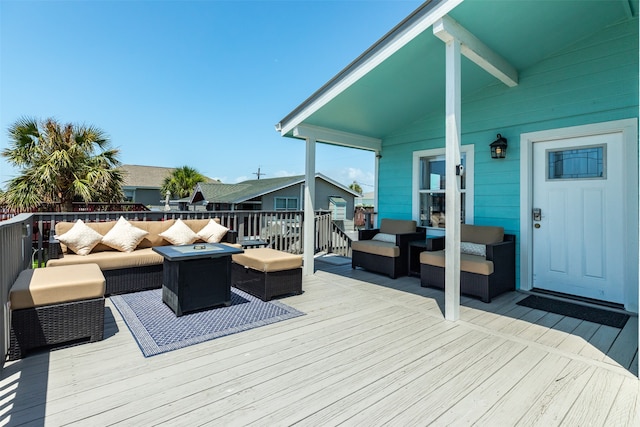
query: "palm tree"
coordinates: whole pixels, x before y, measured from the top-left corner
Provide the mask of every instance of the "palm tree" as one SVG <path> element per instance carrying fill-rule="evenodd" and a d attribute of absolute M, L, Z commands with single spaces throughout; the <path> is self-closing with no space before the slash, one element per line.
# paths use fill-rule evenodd
<path fill-rule="evenodd" d="M 184 198 L 190 196 L 195 187 L 198 182 L 204 182 L 207 178 L 195 169 L 188 166 L 184 166 L 174 169 L 171 175 L 167 176 L 164 180 L 161 190 L 163 195 L 169 192 L 176 198 Z"/>
<path fill-rule="evenodd" d="M 10 141 L 9 146 L 0 153 L 11 164 L 20 169 L 20 175 L 10 180 L 3 199 L 9 207 L 19 210 L 35 209 L 44 204 L 59 203 L 63 211 L 71 211 L 73 200 L 108 202 L 119 202 L 123 199 L 122 186 L 123 178 L 121 172 L 116 168 L 121 164 L 117 158 L 119 150 L 110 148 L 109 142 L 103 131 L 93 126 L 68 124 L 62 125 L 52 118 L 42 121 L 31 118 L 20 118 L 8 129 Z"/>
<path fill-rule="evenodd" d="M 349 188 L 354 191 L 362 195 L 363 191 L 360 185 L 355 181 L 353 181 L 353 183 L 349 185 Z"/>

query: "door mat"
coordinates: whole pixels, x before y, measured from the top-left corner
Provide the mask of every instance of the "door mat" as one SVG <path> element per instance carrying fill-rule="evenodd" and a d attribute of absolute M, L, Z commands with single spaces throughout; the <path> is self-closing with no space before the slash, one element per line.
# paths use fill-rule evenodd
<path fill-rule="evenodd" d="M 144 356 L 147 357 L 195 344 L 303 315 L 303 313 L 277 301 L 265 302 L 233 287 L 231 293 L 231 305 L 193 313 L 177 317 L 173 311 L 162 302 L 162 290 L 158 289 L 113 296 L 109 298 L 120 313 L 138 344 Z"/>
<path fill-rule="evenodd" d="M 516 303 L 518 305 L 532 308 L 575 318 L 618 328 L 623 328 L 630 317 L 625 314 L 564 301 L 542 297 L 535 295 L 531 295 Z"/>

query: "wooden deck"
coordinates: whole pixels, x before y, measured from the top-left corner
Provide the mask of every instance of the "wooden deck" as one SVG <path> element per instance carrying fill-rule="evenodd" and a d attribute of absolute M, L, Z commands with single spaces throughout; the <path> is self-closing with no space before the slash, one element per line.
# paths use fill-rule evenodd
<path fill-rule="evenodd" d="M 490 305 L 463 297 L 460 322 L 443 320 L 443 292 L 419 287 L 419 279 L 406 277 L 395 280 L 361 270 L 317 262 L 318 273 L 304 280 L 304 294 L 281 300 L 307 315 L 145 359 L 117 311 L 108 301 L 105 341 L 30 356 L 20 361 L 7 363 L 0 379 L 0 425 L 122 425 L 141 426 L 163 424 L 180 426 L 219 425 L 258 425 L 273 426 L 297 424 L 310 426 L 349 425 L 510 425 L 640 426 L 637 339 L 638 317 L 633 317 L 622 330 L 514 305 L 524 294 L 514 292 L 495 299 Z"/>

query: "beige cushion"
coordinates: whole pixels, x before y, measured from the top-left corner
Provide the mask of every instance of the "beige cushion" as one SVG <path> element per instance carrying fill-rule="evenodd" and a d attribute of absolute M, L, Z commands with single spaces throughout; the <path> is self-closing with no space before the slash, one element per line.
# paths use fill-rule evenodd
<path fill-rule="evenodd" d="M 149 233 L 146 231 L 136 227 L 129 223 L 124 217 L 120 217 L 114 226 L 102 239 L 102 243 L 106 245 L 122 252 L 131 252 L 135 250 L 141 240 Z"/>
<path fill-rule="evenodd" d="M 143 249 L 138 249 L 130 253 L 114 251 L 105 251 L 91 254 L 88 256 L 81 256 L 72 254 L 68 254 L 59 259 L 51 259 L 46 263 L 47 267 L 53 267 L 85 263 L 97 263 L 102 270 L 109 270 L 144 266 L 162 264 L 164 259 L 162 255 L 155 253 L 152 248 L 145 248 Z"/>
<path fill-rule="evenodd" d="M 91 222 L 85 223 L 88 227 L 96 231 L 103 236 L 107 234 L 110 229 L 115 225 L 116 221 L 104 221 L 100 222 Z M 60 222 L 55 225 L 55 234 L 58 236 L 65 233 L 71 229 L 75 223 L 73 222 Z M 99 243 L 90 251 L 93 253 L 102 251 L 106 250 L 110 251 L 115 250 L 101 243 Z M 63 253 L 67 253 L 67 246 L 61 241 L 61 249 Z"/>
<path fill-rule="evenodd" d="M 233 262 L 258 271 L 267 272 L 284 271 L 302 267 L 302 256 L 279 251 L 269 248 L 256 248 L 254 249 L 247 249 L 244 253 L 232 255 Z"/>
<path fill-rule="evenodd" d="M 167 220 L 157 221 L 128 221 L 134 226 L 148 232 L 148 234 L 142 239 L 138 245 L 138 248 L 149 248 L 155 246 L 160 246 L 169 245 L 170 243 L 161 236 L 158 235 L 170 228 L 175 222 L 172 218 Z"/>
<path fill-rule="evenodd" d="M 389 257 L 400 257 L 400 251 L 399 247 L 392 243 L 378 241 L 372 240 L 365 240 L 361 241 L 352 241 L 352 251 L 356 251 Z"/>
<path fill-rule="evenodd" d="M 202 240 L 209 243 L 219 243 L 225 235 L 227 233 L 228 229 L 212 219 L 197 233 L 198 237 Z"/>
<path fill-rule="evenodd" d="M 10 292 L 10 301 L 12 310 L 56 304 L 60 303 L 104 297 L 105 287 L 105 279 L 99 267 L 95 264 L 90 263 L 56 268 L 41 268 L 22 271 L 13 285 Z"/>
<path fill-rule="evenodd" d="M 460 257 L 460 267 L 461 271 L 485 275 L 491 275 L 494 271 L 494 265 L 492 261 L 487 260 L 483 257 L 475 255 L 461 254 Z M 420 263 L 443 268 L 445 267 L 445 250 L 439 251 L 425 251 L 420 253 Z"/>
<path fill-rule="evenodd" d="M 461 224 L 460 237 L 461 241 L 485 244 L 492 244 L 502 242 L 504 239 L 504 231 L 503 227 L 493 226 L 484 226 L 465 224 Z"/>
<path fill-rule="evenodd" d="M 412 220 L 400 220 L 384 218 L 381 221 L 380 232 L 388 234 L 397 234 L 412 233 L 416 231 L 416 221 Z"/>
<path fill-rule="evenodd" d="M 198 238 L 197 234 L 183 221 L 179 218 L 170 228 L 163 232 L 158 235 L 162 237 L 174 245 L 185 245 L 194 243 Z"/>
<path fill-rule="evenodd" d="M 88 255 L 95 246 L 101 241 L 103 236 L 99 233 L 86 225 L 82 220 L 78 219 L 74 225 L 67 231 L 63 234 L 55 236 L 58 240 L 66 245 L 70 250 L 79 255 Z"/>

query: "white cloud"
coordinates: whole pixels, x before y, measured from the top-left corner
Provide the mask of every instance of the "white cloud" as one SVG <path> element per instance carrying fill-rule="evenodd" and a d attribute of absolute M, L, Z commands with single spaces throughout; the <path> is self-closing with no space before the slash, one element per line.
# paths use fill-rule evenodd
<path fill-rule="evenodd" d="M 374 176 L 373 172 L 366 172 L 359 168 L 349 167 L 344 168 L 324 171 L 320 172 L 338 182 L 346 186 L 348 186 L 355 181 L 361 186 L 364 192 L 371 191 L 373 190 Z"/>
<path fill-rule="evenodd" d="M 275 172 L 273 176 L 274 177 L 285 177 L 298 175 L 305 174 L 303 173 L 295 173 L 284 170 L 280 170 L 276 172 Z"/>
<path fill-rule="evenodd" d="M 249 180 L 249 179 L 253 179 L 246 176 L 239 176 L 234 179 L 233 183 L 237 183 Z"/>

